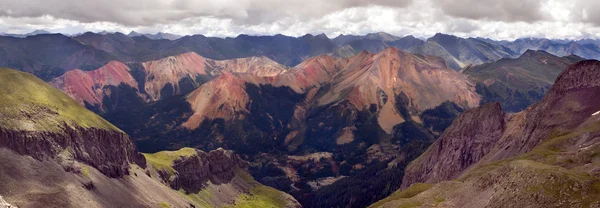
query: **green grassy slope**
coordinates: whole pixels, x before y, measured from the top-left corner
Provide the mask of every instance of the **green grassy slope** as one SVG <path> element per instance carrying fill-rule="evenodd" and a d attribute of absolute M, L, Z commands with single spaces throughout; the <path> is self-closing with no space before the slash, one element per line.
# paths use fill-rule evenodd
<path fill-rule="evenodd" d="M 558 76 L 568 65 L 573 64 L 583 59 L 575 57 L 558 57 L 542 51 L 528 51 L 520 57 L 515 59 L 502 59 L 496 62 L 473 66 L 464 69 L 462 73 L 466 75 L 478 83 L 478 93 L 483 94 L 483 102 L 500 102 L 505 110 L 513 112 L 517 112 L 540 100 L 550 88 Z"/>
<path fill-rule="evenodd" d="M 0 68 L 0 127 L 12 130 L 37 131 L 45 131 L 60 132 L 60 128 L 65 125 L 74 127 L 93 128 L 97 128 L 118 131 L 120 130 L 99 116 L 81 106 L 75 101 L 59 90 L 54 88 L 31 74 L 5 68 Z"/>

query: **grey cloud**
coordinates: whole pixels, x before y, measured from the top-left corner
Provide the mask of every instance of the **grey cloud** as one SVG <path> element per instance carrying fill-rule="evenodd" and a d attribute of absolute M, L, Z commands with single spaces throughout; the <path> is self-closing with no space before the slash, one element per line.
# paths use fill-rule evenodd
<path fill-rule="evenodd" d="M 545 0 L 433 0 L 439 4 L 443 12 L 451 16 L 476 20 L 486 20 L 512 22 L 518 21 L 533 22 L 545 19 L 545 15 L 541 12 L 541 1 Z"/>
<path fill-rule="evenodd" d="M 163 0 L 33 0 L 0 0 L 0 16 L 17 17 L 37 17 L 48 15 L 62 19 L 73 20 L 85 23 L 98 22 L 112 22 L 129 26 L 145 26 L 172 23 L 189 18 L 200 17 L 214 17 L 224 19 L 231 19 L 238 23 L 251 24 L 267 23 L 284 18 L 293 18 L 302 20 L 318 18 L 333 12 L 348 8 L 375 5 L 395 7 L 404 7 L 410 4 L 412 0 L 377 0 L 373 1 L 353 0 L 290 0 L 286 1 L 274 0 L 174 0 L 167 1 Z"/>
<path fill-rule="evenodd" d="M 468 33 L 472 32 L 480 28 L 479 27 L 479 26 L 470 21 L 462 19 L 458 19 L 455 21 L 451 22 L 447 24 L 447 30 L 451 32 Z"/>
<path fill-rule="evenodd" d="M 575 3 L 575 9 L 573 13 L 571 14 L 573 15 L 575 19 L 585 22 L 594 24 L 596 26 L 600 26 L 600 12 L 599 14 L 598 10 L 600 7 L 600 1 L 594 0 L 576 0 Z"/>

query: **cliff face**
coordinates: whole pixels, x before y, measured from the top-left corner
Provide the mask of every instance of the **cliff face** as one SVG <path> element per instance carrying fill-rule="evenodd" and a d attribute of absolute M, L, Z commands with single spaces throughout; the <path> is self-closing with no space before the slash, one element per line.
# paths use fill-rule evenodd
<path fill-rule="evenodd" d="M 135 163 L 145 167 L 145 160 L 141 154 L 137 152 L 136 148 L 127 135 L 122 132 L 93 128 L 86 129 L 82 128 L 72 128 L 65 125 L 64 133 L 46 132 L 33 132 L 9 130 L 0 128 L 0 147 L 6 147 L 23 155 L 28 155 L 40 160 L 49 159 L 54 159 L 60 156 L 71 156 L 75 159 L 91 166 L 97 169 L 104 174 L 110 177 L 121 177 L 129 173 L 130 164 Z"/>
<path fill-rule="evenodd" d="M 419 182 L 430 183 L 434 183 L 455 178 L 471 165 L 477 162 L 486 155 L 500 138 L 505 128 L 505 115 L 499 103 L 490 103 L 477 108 L 472 109 L 460 115 L 435 143 L 434 142 L 423 155 L 414 161 L 407 168 L 403 180 L 403 188 L 407 187 L 411 184 Z"/>
<path fill-rule="evenodd" d="M 532 106 L 513 119 L 508 125 L 514 126 L 510 130 L 505 132 L 494 150 L 486 157 L 486 161 L 492 161 L 504 159 L 525 153 L 530 151 L 535 147 L 554 133 L 563 132 L 574 129 L 587 120 L 591 115 L 600 110 L 600 76 L 598 72 L 600 71 L 600 62 L 596 61 L 582 61 L 570 66 L 558 76 L 556 82 L 546 96 L 538 103 Z"/>
<path fill-rule="evenodd" d="M 246 162 L 240 159 L 238 155 L 233 154 L 231 151 L 227 151 L 222 149 L 218 149 L 207 153 L 202 151 L 197 150 L 195 155 L 187 157 L 181 157 L 173 161 L 173 168 L 177 173 L 173 179 L 169 183 L 174 190 L 178 190 L 182 188 L 189 193 L 196 193 L 201 190 L 206 182 L 210 180 L 217 184 L 222 183 L 229 183 L 235 176 L 238 170 L 246 168 Z"/>

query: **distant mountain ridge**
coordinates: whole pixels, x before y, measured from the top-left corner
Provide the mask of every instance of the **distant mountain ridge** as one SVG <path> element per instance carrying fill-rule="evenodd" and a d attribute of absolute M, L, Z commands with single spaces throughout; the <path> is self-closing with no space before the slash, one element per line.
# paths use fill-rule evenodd
<path fill-rule="evenodd" d="M 24 38 L 30 36 L 38 35 L 43 34 L 50 34 L 51 32 L 44 30 L 35 30 L 29 33 L 23 34 L 18 34 L 4 33 L 0 33 L 0 36 L 10 36 L 20 38 Z"/>
<path fill-rule="evenodd" d="M 144 34 L 133 31 L 131 31 L 131 32 L 127 34 L 127 36 L 132 37 L 143 36 L 147 37 L 151 39 L 158 40 L 160 39 L 175 40 L 180 38 L 184 36 L 168 33 L 159 32 L 154 34 L 144 33 Z"/>
<path fill-rule="evenodd" d="M 142 62 L 154 60 L 189 52 L 193 52 L 210 59 L 220 60 L 258 56 L 265 56 L 281 64 L 292 67 L 311 57 L 327 54 L 338 57 L 351 57 L 365 50 L 377 54 L 389 46 L 415 53 L 442 57 L 451 68 L 458 70 L 468 66 L 492 62 L 505 58 L 517 58 L 527 50 L 544 50 L 556 56 L 567 56 L 572 54 L 588 59 L 600 59 L 600 48 L 594 40 L 565 41 L 529 38 L 512 41 L 497 41 L 479 38 L 462 38 L 450 35 L 437 34 L 425 41 L 412 36 L 398 37 L 382 32 L 369 34 L 362 36 L 344 35 L 331 39 L 324 34 L 316 35 L 307 34 L 301 37 L 293 37 L 281 35 L 261 36 L 240 35 L 234 38 L 219 38 L 196 35 L 180 37 L 176 35 L 165 33 L 158 33 L 154 35 L 140 34 L 133 31 L 128 35 L 120 33 L 93 33 L 89 32 L 70 37 L 60 34 L 45 34 L 43 30 L 35 34 L 20 38 L 0 35 L 0 66 L 13 68 L 33 73 L 47 81 L 61 75 L 65 72 L 77 68 L 85 70 L 94 69 L 111 61 L 132 62 Z"/>

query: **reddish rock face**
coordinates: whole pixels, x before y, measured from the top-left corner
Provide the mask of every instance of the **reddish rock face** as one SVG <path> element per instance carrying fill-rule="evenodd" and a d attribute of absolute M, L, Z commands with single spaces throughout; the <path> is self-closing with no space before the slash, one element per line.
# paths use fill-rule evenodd
<path fill-rule="evenodd" d="M 144 77 L 137 77 L 144 84 L 140 86 L 132 74 L 132 70 L 122 63 L 114 61 L 96 70 L 90 71 L 84 71 L 77 69 L 69 71 L 51 81 L 52 85 L 60 89 L 83 105 L 86 103 L 92 106 L 102 108 L 104 98 L 112 93 L 107 87 L 112 86 L 116 87 L 122 84 L 132 87 L 139 98 L 146 102 L 157 101 L 172 95 L 181 95 L 190 92 L 189 85 L 194 88 L 224 73 L 241 74 L 256 77 L 271 77 L 283 74 L 286 70 L 283 66 L 265 57 L 255 57 L 218 61 L 204 58 L 193 52 L 190 52 L 153 61 L 141 63 L 141 72 Z M 166 87 L 173 93 L 166 95 L 161 94 Z M 183 81 L 186 85 L 181 87 Z"/>
<path fill-rule="evenodd" d="M 77 69 L 66 72 L 65 74 L 52 80 L 51 84 L 55 87 L 61 90 L 77 101 L 82 104 L 87 103 L 93 106 L 95 105 L 102 106 L 102 100 L 106 94 L 105 87 L 110 86 L 116 86 L 123 84 L 130 86 L 136 89 L 138 88 L 138 83 L 129 72 L 130 70 L 124 63 L 113 61 L 96 70 L 90 71 L 84 71 Z"/>
<path fill-rule="evenodd" d="M 467 169 L 479 163 L 483 164 L 513 157 L 530 151 L 546 139 L 553 132 L 562 132 L 574 129 L 589 119 L 596 112 L 600 111 L 600 61 L 582 61 L 570 66 L 561 73 L 550 91 L 541 101 L 522 112 L 505 117 L 498 104 L 489 104 L 469 111 L 460 116 L 446 131 L 439 140 L 426 151 L 421 157 L 410 164 L 406 170 L 402 187 L 405 188 L 414 183 L 423 182 L 435 182 L 454 179 Z"/>
<path fill-rule="evenodd" d="M 146 74 L 146 79 L 145 90 L 148 94 L 151 100 L 156 101 L 165 97 L 160 94 L 162 89 L 169 84 L 173 86 L 175 94 L 182 94 L 183 92 L 178 83 L 184 78 L 190 78 L 196 81 L 201 75 L 211 79 L 223 73 L 242 74 L 248 74 L 260 77 L 266 77 L 278 75 L 286 71 L 283 66 L 265 57 L 255 57 L 235 59 L 219 61 L 204 58 L 193 52 L 192 52 L 143 63 Z"/>
<path fill-rule="evenodd" d="M 187 100 L 194 111 L 194 113 L 183 126 L 192 129 L 197 128 L 204 119 L 224 118 L 228 120 L 231 120 L 236 118 L 240 112 L 246 112 L 246 108 L 249 98 L 245 90 L 245 85 L 246 81 L 229 73 L 225 73 L 214 80 L 201 86 L 187 96 Z"/>
<path fill-rule="evenodd" d="M 145 91 L 148 93 L 150 100 L 155 101 L 161 98 L 160 92 L 168 83 L 175 88 L 174 92 L 177 93 L 179 92 L 178 86 L 179 80 L 185 77 L 189 77 L 194 81 L 198 75 L 206 75 L 206 59 L 192 52 L 190 53 L 185 53 L 177 56 L 173 56 L 154 61 L 145 62 L 142 64 L 146 73 L 146 78 Z"/>
<path fill-rule="evenodd" d="M 453 179 L 461 174 L 464 170 L 484 157 L 491 149 L 500 138 L 505 129 L 505 115 L 499 103 L 490 103 L 477 108 L 472 109 L 460 115 L 435 143 L 431 145 L 427 151 L 422 156 L 411 163 L 406 170 L 403 181 L 403 188 L 407 188 L 411 184 L 419 182 L 428 183 L 436 183 L 441 181 Z"/>
<path fill-rule="evenodd" d="M 195 113 L 185 126 L 192 129 L 198 126 L 204 118 L 224 118 L 228 120 L 234 119 L 235 115 L 226 110 L 226 116 L 218 108 L 235 109 L 239 112 L 244 112 L 249 99 L 243 89 L 243 83 L 260 84 L 289 87 L 298 93 L 305 93 L 312 89 L 328 85 L 328 89 L 317 96 L 312 95 L 307 98 L 306 105 L 322 106 L 344 102 L 348 102 L 355 108 L 361 110 L 367 110 L 373 105 L 377 106 L 378 115 L 380 125 L 386 132 L 390 133 L 395 125 L 402 123 L 407 119 L 395 108 L 396 102 L 394 98 L 401 93 L 405 94 L 410 102 L 408 107 L 414 110 L 412 117 L 417 119 L 419 112 L 439 105 L 443 102 L 448 100 L 467 108 L 475 107 L 479 104 L 480 98 L 475 92 L 475 86 L 462 75 L 446 67 L 443 60 L 438 58 L 411 54 L 389 48 L 378 54 L 372 54 L 365 51 L 348 59 L 334 58 L 327 56 L 320 56 L 309 59 L 295 67 L 280 75 L 265 77 L 261 77 L 249 75 L 224 75 L 200 87 L 188 96 L 188 101 Z M 229 80 L 229 84 L 224 84 L 225 80 Z"/>

